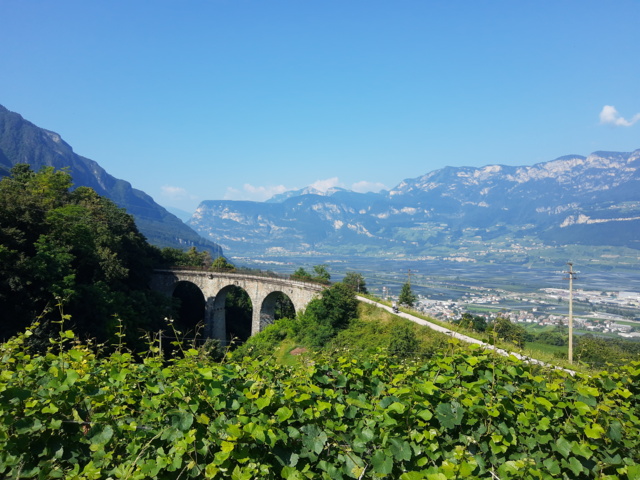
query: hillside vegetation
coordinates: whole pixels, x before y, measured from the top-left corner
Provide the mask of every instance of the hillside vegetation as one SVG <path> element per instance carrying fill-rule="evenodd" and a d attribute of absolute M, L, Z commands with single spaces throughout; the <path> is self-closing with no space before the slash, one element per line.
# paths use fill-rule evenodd
<path fill-rule="evenodd" d="M 640 474 L 640 363 L 636 362 L 614 372 L 583 376 L 537 367 L 471 347 L 449 346 L 424 361 L 404 361 L 380 352 L 365 359 L 352 358 L 349 353 L 286 366 L 272 358 L 228 357 L 222 362 L 215 362 L 201 350 L 189 349 L 167 362 L 153 345 L 139 362 L 123 349 L 104 355 L 77 341 L 72 332 L 63 329 L 46 354 L 33 353 L 25 344 L 31 329 L 0 346 L 0 475 L 6 478 L 136 478 L 283 478 L 287 479 L 326 478 L 450 479 L 454 478 L 547 479 L 565 478 L 636 479 Z"/>
<path fill-rule="evenodd" d="M 87 187 L 72 188 L 72 179 L 67 171 L 44 167 L 35 173 L 27 164 L 18 164 L 11 169 L 11 175 L 0 179 L 0 340 L 8 338 L 29 326 L 35 319 L 39 319 L 39 328 L 33 331 L 29 342 L 46 347 L 55 328 L 52 323 L 63 316 L 69 319 L 75 332 L 82 337 L 109 343 L 115 339 L 119 327 L 118 321 L 122 322 L 129 346 L 137 348 L 144 347 L 139 338 L 147 332 L 159 330 L 165 326 L 164 318 L 172 316 L 176 310 L 176 303 L 148 287 L 154 267 L 170 264 L 219 266 L 227 262 L 219 257 L 213 261 L 207 251 L 199 253 L 193 248 L 186 252 L 172 248 L 159 249 L 149 244 L 137 228 L 133 217 L 111 201 Z"/>

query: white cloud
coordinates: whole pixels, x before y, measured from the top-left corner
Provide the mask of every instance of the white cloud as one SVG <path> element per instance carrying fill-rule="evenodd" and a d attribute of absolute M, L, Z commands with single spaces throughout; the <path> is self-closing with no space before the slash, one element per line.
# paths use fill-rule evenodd
<path fill-rule="evenodd" d="M 224 200 L 239 200 L 260 201 L 264 201 L 269 199 L 275 195 L 288 191 L 289 189 L 282 185 L 272 186 L 255 186 L 247 183 L 243 185 L 243 189 L 239 190 L 232 187 L 228 187 L 224 196 Z"/>
<path fill-rule="evenodd" d="M 161 187 L 162 196 L 169 199 L 174 200 L 194 199 L 194 197 L 189 194 L 186 189 L 180 187 L 165 185 Z"/>
<path fill-rule="evenodd" d="M 241 189 L 232 187 L 228 187 L 224 195 L 224 200 L 266 201 L 276 195 L 289 191 L 298 189 L 296 187 L 292 188 L 288 188 L 283 185 L 269 186 L 255 186 L 246 182 Z M 318 180 L 308 186 L 321 192 L 325 192 L 332 188 L 337 187 L 345 188 L 345 185 L 340 182 L 338 177 L 332 177 L 327 179 Z M 354 191 L 362 193 L 369 192 L 376 192 L 387 188 L 384 184 L 377 182 L 360 181 L 353 184 L 350 188 Z"/>
<path fill-rule="evenodd" d="M 374 192 L 378 192 L 381 190 L 389 189 L 385 185 L 379 182 L 360 181 L 355 183 L 351 186 L 351 190 L 360 193 Z"/>
<path fill-rule="evenodd" d="M 338 176 L 326 179 L 317 181 L 309 186 L 321 192 L 325 192 L 331 188 L 341 186 Z"/>
<path fill-rule="evenodd" d="M 629 120 L 628 120 L 621 116 L 614 106 L 605 105 L 600 113 L 600 124 L 611 124 L 617 126 L 622 126 L 629 127 L 631 126 L 640 120 L 640 113 L 636 114 Z"/>

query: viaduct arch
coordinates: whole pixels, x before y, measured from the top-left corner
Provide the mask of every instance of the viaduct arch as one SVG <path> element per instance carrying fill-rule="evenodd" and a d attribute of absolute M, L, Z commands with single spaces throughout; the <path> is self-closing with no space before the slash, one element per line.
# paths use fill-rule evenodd
<path fill-rule="evenodd" d="M 303 310 L 312 299 L 318 297 L 325 287 L 317 284 L 287 279 L 235 273 L 205 271 L 184 269 L 167 269 L 165 270 L 155 270 L 151 280 L 151 288 L 168 296 L 172 296 L 179 282 L 189 282 L 197 286 L 203 294 L 205 299 L 204 326 L 205 337 L 218 339 L 222 341 L 226 339 L 225 299 L 230 287 L 234 286 L 242 289 L 248 294 L 253 306 L 251 329 L 251 335 L 255 335 L 274 320 L 277 293 L 283 293 L 291 300 L 296 312 Z"/>

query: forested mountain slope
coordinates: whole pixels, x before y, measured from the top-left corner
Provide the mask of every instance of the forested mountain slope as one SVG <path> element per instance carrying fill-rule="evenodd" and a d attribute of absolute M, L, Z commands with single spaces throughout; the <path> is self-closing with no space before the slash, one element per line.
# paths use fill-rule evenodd
<path fill-rule="evenodd" d="M 151 243 L 161 247 L 169 246 L 179 248 L 194 246 L 200 249 L 209 250 L 214 257 L 222 255 L 222 250 L 218 245 L 203 238 L 175 216 L 159 205 L 147 194 L 132 187 L 129 182 L 111 176 L 96 162 L 75 153 L 70 145 L 65 142 L 57 133 L 40 128 L 0 105 L 0 176 L 6 176 L 13 165 L 20 163 L 29 164 L 35 172 L 44 166 L 51 166 L 57 169 L 67 168 L 72 177 L 75 187 L 84 186 L 91 187 L 100 195 L 105 196 L 134 216 L 137 226 Z"/>

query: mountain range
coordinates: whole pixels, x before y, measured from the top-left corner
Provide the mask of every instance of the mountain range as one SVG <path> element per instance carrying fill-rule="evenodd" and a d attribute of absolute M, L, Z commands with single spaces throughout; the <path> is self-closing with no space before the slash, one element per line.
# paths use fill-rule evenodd
<path fill-rule="evenodd" d="M 215 256 L 222 255 L 221 245 L 230 256 L 337 254 L 395 258 L 450 257 L 463 262 L 489 257 L 492 252 L 510 252 L 509 261 L 525 262 L 529 253 L 541 248 L 570 245 L 640 249 L 640 150 L 629 152 L 595 152 L 587 156 L 570 155 L 530 166 L 447 167 L 402 182 L 391 190 L 364 194 L 342 189 L 319 191 L 310 187 L 277 195 L 266 202 L 211 200 L 202 202 L 186 225 L 142 191 L 135 189 L 126 181 L 114 178 L 94 161 L 78 155 L 57 133 L 38 127 L 0 105 L 0 176 L 7 175 L 14 164 L 29 163 L 35 171 L 44 166 L 68 169 L 76 186 L 88 186 L 110 199 L 133 215 L 141 232 L 155 245 L 182 248 L 193 246 L 208 250 Z"/>
<path fill-rule="evenodd" d="M 282 194 L 266 202 L 211 200 L 202 202 L 188 223 L 198 232 L 223 246 L 229 255 L 300 254 L 316 253 L 373 256 L 428 256 L 437 251 L 468 257 L 485 255 L 490 248 L 509 248 L 515 253 L 542 246 L 578 245 L 627 247 L 640 250 L 640 149 L 633 152 L 596 152 L 586 156 L 570 155 L 530 166 L 489 165 L 482 167 L 447 167 L 402 182 L 391 190 L 365 194 L 339 189 L 323 193 L 306 189 Z"/>
<path fill-rule="evenodd" d="M 67 168 L 72 177 L 74 186 L 85 186 L 93 188 L 98 194 L 105 196 L 134 216 L 138 228 L 147 238 L 149 242 L 160 247 L 173 247 L 183 249 L 194 246 L 200 250 L 207 250 L 215 257 L 223 255 L 220 246 L 202 237 L 176 217 L 154 201 L 149 195 L 132 187 L 129 182 L 111 176 L 96 162 L 75 153 L 70 145 L 65 142 L 57 133 L 38 127 L 21 116 L 0 105 L 0 177 L 8 175 L 10 170 L 17 163 L 27 163 L 36 171 L 45 166 L 51 166 L 57 169 Z"/>

